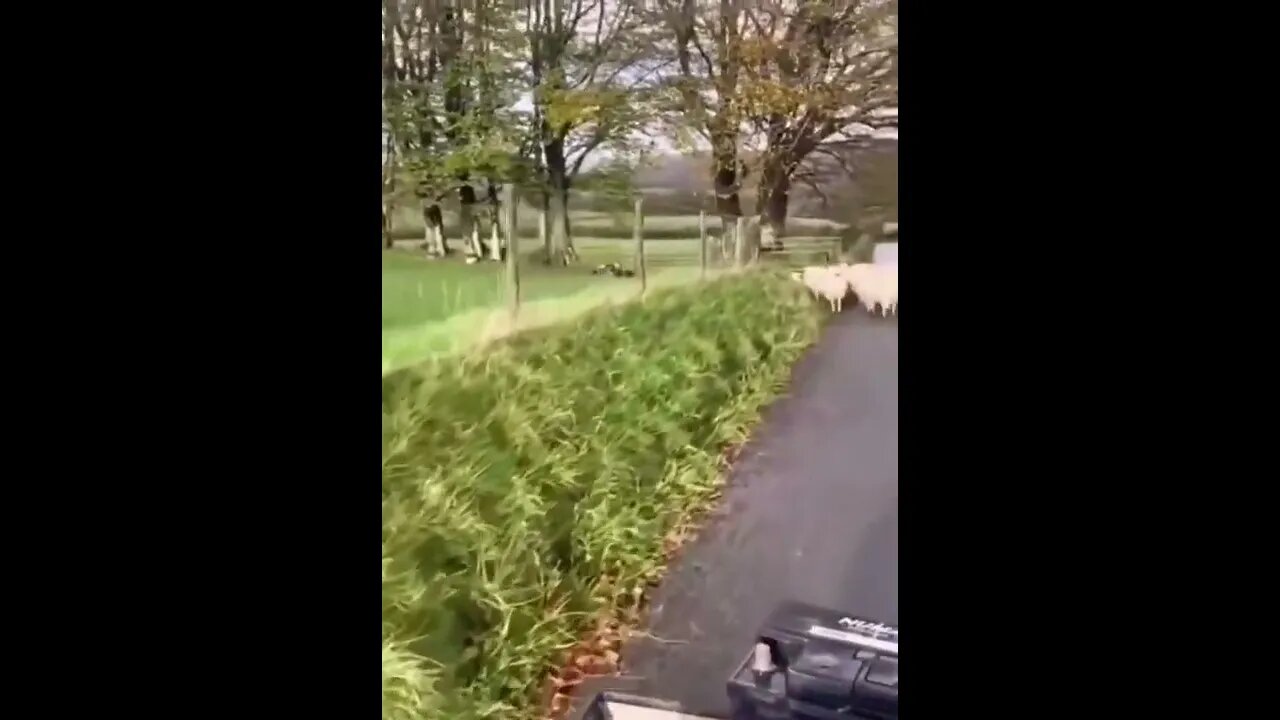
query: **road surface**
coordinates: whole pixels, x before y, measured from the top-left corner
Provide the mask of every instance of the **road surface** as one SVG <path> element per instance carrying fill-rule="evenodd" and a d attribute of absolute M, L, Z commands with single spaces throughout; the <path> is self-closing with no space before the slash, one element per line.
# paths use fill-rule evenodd
<path fill-rule="evenodd" d="M 771 406 L 732 469 L 721 514 L 707 526 L 676 563 L 653 596 L 646 637 L 632 639 L 622 653 L 624 673 L 633 679 L 627 691 L 676 701 L 689 713 L 728 717 L 725 681 L 752 646 L 754 631 L 779 601 L 793 598 L 897 625 L 898 441 L 898 331 L 896 319 L 875 318 L 850 303 L 829 323 L 820 342 L 795 366 L 788 395 Z"/>

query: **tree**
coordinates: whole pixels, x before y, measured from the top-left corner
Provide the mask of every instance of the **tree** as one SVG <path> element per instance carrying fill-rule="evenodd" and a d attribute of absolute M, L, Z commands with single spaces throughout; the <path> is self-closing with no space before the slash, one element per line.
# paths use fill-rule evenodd
<path fill-rule="evenodd" d="M 527 164 L 519 156 L 519 142 L 526 130 L 519 114 L 512 111 L 519 88 L 520 75 L 515 66 L 521 40 L 511 4 L 502 0 L 453 0 L 456 10 L 456 42 L 460 50 L 454 63 L 459 75 L 449 91 L 453 93 L 452 110 L 451 160 L 458 180 L 460 229 L 470 246 L 469 253 L 477 257 L 485 253 L 475 212 L 478 200 L 474 181 L 483 179 L 489 208 L 488 218 L 491 228 L 490 259 L 499 260 L 498 190 L 501 184 L 527 181 Z"/>
<path fill-rule="evenodd" d="M 643 87 L 653 73 L 643 65 L 653 47 L 645 39 L 653 34 L 642 25 L 635 0 L 532 0 L 527 7 L 525 18 L 529 80 L 534 104 L 531 141 L 536 170 L 542 179 L 541 198 L 548 224 L 546 258 L 549 263 L 566 264 L 576 258 L 567 203 L 571 187 L 590 155 L 607 146 L 625 153 L 631 134 L 649 119 Z"/>
<path fill-rule="evenodd" d="M 510 181 L 520 174 L 515 142 L 518 132 L 511 113 L 502 109 L 512 103 L 508 52 L 504 56 L 512 14 L 503 0 L 384 0 L 383 109 L 393 168 L 384 177 L 384 198 L 402 176 L 422 206 L 428 254 L 439 257 L 448 253 L 441 202 L 456 190 L 463 233 L 474 255 L 482 251 L 473 209 L 477 201 L 473 180 L 486 177 L 489 183 Z"/>
<path fill-rule="evenodd" d="M 862 136 L 853 139 L 825 142 L 806 159 L 794 177 L 813 191 L 827 216 L 848 226 L 842 237 L 843 250 L 853 249 L 861 261 L 870 256 L 857 251 L 870 252 L 870 245 L 882 236 L 886 223 L 896 223 L 898 195 L 898 158 L 896 141 Z"/>
<path fill-rule="evenodd" d="M 383 11 L 382 41 L 383 45 L 382 78 L 383 101 L 382 106 L 382 235 L 384 248 L 391 248 L 393 244 L 391 221 L 397 187 L 396 176 L 399 171 L 392 132 L 389 125 L 388 108 L 389 95 L 398 78 L 395 45 L 395 31 L 399 21 L 399 11 L 398 0 L 384 0 Z"/>
<path fill-rule="evenodd" d="M 764 215 L 775 236 L 784 235 L 788 193 L 803 160 L 821 144 L 860 124 L 882 124 L 876 109 L 896 105 L 896 0 L 792 0 L 785 2 L 720 0 L 715 6 L 695 0 L 658 0 L 660 19 L 670 29 L 678 68 L 671 82 L 683 114 L 676 133 L 692 131 L 710 147 L 717 210 L 727 237 L 733 231 L 735 218 L 742 215 L 741 191 L 749 175 L 758 177 L 755 213 Z"/>
<path fill-rule="evenodd" d="M 677 70 L 670 84 L 678 96 L 680 116 L 675 125 L 677 135 L 687 148 L 696 140 L 686 134 L 691 130 L 711 148 L 711 171 L 716 200 L 716 212 L 720 216 L 724 238 L 731 235 L 742 212 L 740 193 L 746 170 L 739 159 L 739 143 L 743 120 L 738 95 L 742 64 L 742 35 L 749 30 L 743 4 L 735 0 L 721 0 L 713 10 L 694 0 L 657 0 L 659 17 L 672 34 Z"/>
<path fill-rule="evenodd" d="M 392 160 L 392 172 L 384 180 L 384 188 L 394 188 L 399 184 L 397 176 L 402 175 L 422 205 L 428 253 L 443 254 L 448 251 L 442 235 L 433 232 L 441 223 L 432 223 L 439 215 L 438 200 L 444 189 L 438 168 L 430 161 L 440 150 L 442 124 L 438 107 L 443 88 L 435 37 L 439 31 L 439 18 L 432 3 L 417 1 L 383 0 L 383 114 L 386 132 L 392 146 L 387 154 Z"/>
<path fill-rule="evenodd" d="M 778 238 L 784 235 L 789 191 L 807 157 L 854 128 L 866 130 L 896 123 L 897 91 L 897 0 L 801 0 L 789 4 L 765 3 L 747 13 L 755 34 L 742 45 L 744 77 L 740 94 L 745 113 L 763 139 L 756 209 Z"/>

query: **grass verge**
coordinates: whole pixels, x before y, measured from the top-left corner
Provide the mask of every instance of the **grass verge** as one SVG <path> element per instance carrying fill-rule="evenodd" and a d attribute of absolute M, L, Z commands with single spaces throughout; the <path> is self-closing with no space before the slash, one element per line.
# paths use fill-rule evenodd
<path fill-rule="evenodd" d="M 802 288 L 780 273 L 750 272 L 697 286 L 656 292 L 643 301 L 594 311 L 574 322 L 522 333 L 485 348 L 484 354 L 438 361 L 388 375 L 383 382 L 383 720 L 434 718 L 529 718 L 541 712 L 540 691 L 557 658 L 599 614 L 635 604 L 645 585 L 662 571 L 663 540 L 712 499 L 720 483 L 720 450 L 743 439 L 765 405 L 785 383 L 791 364 L 817 336 L 821 313 Z"/>
<path fill-rule="evenodd" d="M 383 375 L 388 374 L 428 359 L 462 354 L 493 340 L 516 333 L 568 321 L 604 305 L 622 303 L 635 299 L 640 293 L 640 284 L 636 280 L 607 277 L 572 294 L 540 298 L 522 303 L 514 323 L 507 307 L 479 307 L 453 315 L 441 321 L 415 326 L 387 329 L 382 332 Z M 648 280 L 649 293 L 664 288 L 692 284 L 698 281 L 699 271 L 695 268 L 675 267 L 654 271 Z M 724 273 L 722 269 L 708 272 L 710 278 Z"/>

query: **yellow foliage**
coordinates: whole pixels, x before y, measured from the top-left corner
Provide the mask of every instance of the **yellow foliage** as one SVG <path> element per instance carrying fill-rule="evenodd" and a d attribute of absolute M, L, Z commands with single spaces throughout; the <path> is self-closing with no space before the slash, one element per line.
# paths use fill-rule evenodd
<path fill-rule="evenodd" d="M 739 100 L 746 112 L 750 115 L 788 114 L 796 110 L 801 103 L 805 102 L 805 93 L 803 88 L 793 88 L 772 80 L 759 79 L 743 83 L 740 89 Z"/>
<path fill-rule="evenodd" d="M 606 122 L 611 115 L 626 106 L 625 93 L 617 90 L 597 89 L 583 89 L 563 90 L 548 94 L 546 108 L 546 116 L 549 123 L 555 128 L 565 130 L 584 124 Z"/>

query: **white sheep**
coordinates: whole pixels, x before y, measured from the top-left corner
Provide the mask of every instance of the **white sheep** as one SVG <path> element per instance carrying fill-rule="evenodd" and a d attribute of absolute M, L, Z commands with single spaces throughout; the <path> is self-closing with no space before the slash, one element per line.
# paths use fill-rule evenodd
<path fill-rule="evenodd" d="M 865 263 L 849 264 L 841 263 L 834 267 L 837 273 L 847 281 L 849 290 L 853 291 L 868 312 L 875 313 L 879 304 L 882 313 L 886 314 L 896 307 L 896 265 L 891 266 Z"/>
<path fill-rule="evenodd" d="M 883 295 L 882 299 L 888 299 L 889 303 L 888 310 L 896 315 L 898 302 L 898 268 L 896 263 L 885 266 L 884 276 Z"/>
<path fill-rule="evenodd" d="M 840 312 L 842 308 L 842 301 L 848 290 L 848 282 L 836 268 L 827 267 L 809 266 L 800 271 L 792 272 L 792 277 L 805 284 L 815 298 L 820 297 L 827 300 L 834 312 Z"/>
<path fill-rule="evenodd" d="M 872 265 L 857 275 L 851 286 L 861 302 L 869 312 L 876 312 L 877 304 L 880 308 L 880 314 L 885 315 L 896 312 L 898 288 L 897 265 Z"/>
<path fill-rule="evenodd" d="M 874 305 L 867 306 L 867 300 L 870 295 L 869 290 L 873 283 L 872 275 L 875 271 L 874 266 L 864 263 L 851 264 L 841 263 L 832 268 L 845 282 L 848 290 L 854 292 L 860 302 L 870 311 L 874 311 Z"/>
<path fill-rule="evenodd" d="M 819 288 L 821 285 L 821 273 L 820 269 L 812 267 L 807 267 L 802 270 L 792 272 L 791 275 L 796 281 L 803 283 L 816 300 L 820 297 Z"/>
<path fill-rule="evenodd" d="M 821 283 L 821 278 L 825 272 L 825 268 L 820 268 L 812 266 L 805 268 L 801 271 L 792 272 L 792 277 L 804 283 L 816 300 L 820 295 L 817 288 Z"/>
<path fill-rule="evenodd" d="M 840 263 L 834 267 L 839 274 L 846 279 L 850 289 L 856 293 L 856 286 L 870 273 L 874 272 L 874 266 L 866 263 L 859 263 L 851 265 L 844 263 Z"/>

